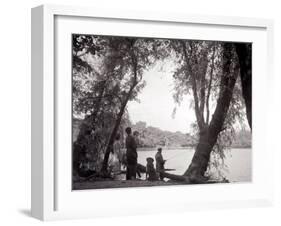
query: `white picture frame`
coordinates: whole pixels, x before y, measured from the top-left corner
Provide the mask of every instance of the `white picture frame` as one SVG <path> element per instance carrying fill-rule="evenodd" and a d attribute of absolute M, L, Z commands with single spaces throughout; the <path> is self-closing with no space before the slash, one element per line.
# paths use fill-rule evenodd
<path fill-rule="evenodd" d="M 181 211 L 212 208 L 224 208 L 261 206 L 273 204 L 273 179 L 269 177 L 273 167 L 273 151 L 269 147 L 267 138 L 269 134 L 266 123 L 270 103 L 258 91 L 263 85 L 265 96 L 270 96 L 273 79 L 272 67 L 273 57 L 273 22 L 270 20 L 250 18 L 211 16 L 188 15 L 165 13 L 119 11 L 112 9 L 103 10 L 79 7 L 48 5 L 44 5 L 32 9 L 32 187 L 31 213 L 33 217 L 43 220 L 49 220 L 135 214 L 153 213 L 169 211 Z M 254 77 L 253 88 L 253 153 L 253 172 L 255 176 L 251 184 L 240 184 L 208 185 L 207 190 L 204 185 L 179 186 L 175 187 L 123 189 L 95 190 L 79 192 L 72 192 L 59 174 L 69 171 L 68 162 L 65 166 L 60 160 L 65 157 L 68 148 L 57 150 L 59 142 L 56 138 L 56 131 L 59 124 L 57 114 L 58 108 L 56 99 L 67 89 L 67 85 L 60 86 L 59 80 L 72 75 L 67 73 L 70 69 L 67 62 L 59 65 L 66 70 L 57 69 L 60 55 L 56 56 L 60 42 L 56 40 L 57 34 L 62 34 L 62 37 L 76 27 L 78 31 L 83 32 L 82 23 L 94 21 L 95 25 L 100 28 L 98 33 L 103 34 L 106 30 L 101 29 L 103 20 L 108 22 L 107 29 L 112 28 L 111 34 L 126 34 L 126 26 L 137 26 L 137 24 L 152 31 L 151 26 L 159 26 L 158 36 L 166 33 L 171 38 L 171 29 L 165 30 L 165 26 L 174 26 L 201 28 L 194 32 L 194 38 L 211 39 L 218 39 L 228 41 L 247 41 L 255 40 L 257 48 L 253 52 L 253 58 L 260 51 L 266 55 L 261 58 L 257 58 L 253 68 Z M 124 23 L 128 24 L 118 31 L 109 23 Z M 131 29 L 131 35 L 140 35 L 140 29 Z M 88 197 L 91 203 L 95 202 L 95 205 L 86 205 L 84 199 Z M 65 17 L 71 18 L 71 22 L 62 20 L 59 22 L 55 20 Z M 201 31 L 210 28 L 209 38 Z M 117 206 L 108 206 L 108 202 L 121 203 Z M 266 157 L 260 155 L 262 148 L 266 150 Z M 128 200 L 122 200 L 117 197 L 128 196 Z M 155 197 L 152 201 L 147 200 L 143 197 Z M 164 195 L 168 197 L 165 202 L 160 198 Z M 232 29 L 237 29 L 237 34 L 231 33 Z M 175 27 L 175 33 L 173 37 L 179 37 Z M 154 33 L 148 33 L 144 34 L 152 37 Z M 261 163 L 262 159 L 267 159 L 262 166 Z M 221 32 L 210 31 L 218 28 Z M 66 180 L 70 179 L 70 175 L 65 175 Z M 136 190 L 140 197 L 132 198 L 136 196 Z M 74 24 L 72 29 L 68 23 Z M 204 194 L 199 198 L 198 194 Z M 102 203 L 104 199 L 106 203 Z"/>

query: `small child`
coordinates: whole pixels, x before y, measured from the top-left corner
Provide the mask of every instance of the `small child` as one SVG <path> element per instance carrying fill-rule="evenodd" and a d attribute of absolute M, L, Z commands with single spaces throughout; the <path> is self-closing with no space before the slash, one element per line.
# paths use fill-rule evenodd
<path fill-rule="evenodd" d="M 153 181 L 158 180 L 158 179 L 155 168 L 154 167 L 154 163 L 153 165 L 154 159 L 150 157 L 149 157 L 145 160 L 147 161 L 146 170 L 146 179 L 150 181 Z"/>

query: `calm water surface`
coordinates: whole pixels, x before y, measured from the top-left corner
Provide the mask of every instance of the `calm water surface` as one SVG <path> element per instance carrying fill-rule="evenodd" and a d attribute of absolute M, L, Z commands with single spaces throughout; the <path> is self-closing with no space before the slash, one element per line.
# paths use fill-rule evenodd
<path fill-rule="evenodd" d="M 226 155 L 225 162 L 227 169 L 223 171 L 226 178 L 232 182 L 250 182 L 251 180 L 252 165 L 251 156 L 251 149 L 232 149 L 228 151 L 227 150 Z M 162 154 L 164 159 L 168 159 L 165 165 L 165 168 L 176 169 L 170 173 L 179 174 L 183 174 L 189 165 L 194 153 L 194 149 L 169 149 L 167 150 L 163 149 Z M 153 157 L 154 159 L 156 153 L 156 149 L 154 149 L 143 151 L 139 148 L 138 155 L 138 162 L 146 166 L 146 157 Z"/>

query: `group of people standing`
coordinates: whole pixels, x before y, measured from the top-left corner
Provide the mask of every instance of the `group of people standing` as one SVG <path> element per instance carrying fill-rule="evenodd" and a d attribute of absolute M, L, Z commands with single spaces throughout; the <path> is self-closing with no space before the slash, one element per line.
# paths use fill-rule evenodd
<path fill-rule="evenodd" d="M 114 151 L 113 155 L 117 156 L 117 160 L 119 165 L 119 169 L 121 169 L 121 165 L 124 164 L 126 165 L 126 180 L 135 180 L 137 175 L 141 176 L 139 171 L 138 162 L 138 155 L 137 151 L 138 141 L 138 132 L 136 131 L 132 132 L 132 130 L 129 126 L 125 130 L 126 134 L 126 138 L 125 143 L 126 151 L 124 154 L 121 149 L 120 135 L 117 135 L 116 138 L 113 149 Z M 162 152 L 162 148 L 158 148 L 157 152 L 155 156 L 156 164 L 156 171 L 153 164 L 154 160 L 151 158 L 147 158 L 146 174 L 151 176 L 147 178 L 149 179 L 154 180 L 160 179 L 161 180 L 165 179 L 163 175 L 165 160 L 163 159 Z"/>

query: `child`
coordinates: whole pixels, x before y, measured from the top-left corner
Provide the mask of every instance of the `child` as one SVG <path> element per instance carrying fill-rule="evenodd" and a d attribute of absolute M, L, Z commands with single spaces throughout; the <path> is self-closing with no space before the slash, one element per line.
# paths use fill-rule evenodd
<path fill-rule="evenodd" d="M 163 159 L 162 152 L 162 148 L 158 148 L 157 151 L 156 156 L 155 154 L 156 165 L 156 169 L 157 173 L 159 176 L 160 180 L 163 180 L 164 179 L 163 172 L 165 169 L 164 165 L 165 165 L 166 160 Z"/>

